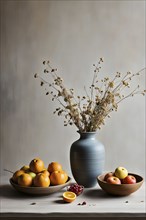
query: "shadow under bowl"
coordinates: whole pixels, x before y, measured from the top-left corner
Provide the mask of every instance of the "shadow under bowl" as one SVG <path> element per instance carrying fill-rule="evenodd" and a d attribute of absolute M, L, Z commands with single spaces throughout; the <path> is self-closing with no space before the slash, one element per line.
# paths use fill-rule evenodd
<path fill-rule="evenodd" d="M 122 196 L 126 196 L 131 194 L 132 193 L 136 192 L 141 186 L 144 180 L 142 179 L 144 178 L 136 174 L 130 173 L 127 175 L 131 175 L 135 177 L 136 179 L 136 183 L 134 184 L 114 184 L 106 183 L 108 182 L 104 181 L 104 178 L 107 173 L 100 175 L 97 177 L 97 181 L 99 185 L 103 190 L 109 194 L 113 195 Z"/>
<path fill-rule="evenodd" d="M 54 186 L 44 187 L 33 187 L 35 186 L 27 187 L 21 186 L 13 182 L 12 178 L 9 179 L 11 180 L 9 180 L 11 185 L 18 191 L 21 192 L 28 194 L 37 195 L 48 195 L 56 192 L 59 191 L 65 187 L 70 185 L 71 183 L 71 179 L 69 176 L 68 179 L 66 183 L 64 184 Z"/>

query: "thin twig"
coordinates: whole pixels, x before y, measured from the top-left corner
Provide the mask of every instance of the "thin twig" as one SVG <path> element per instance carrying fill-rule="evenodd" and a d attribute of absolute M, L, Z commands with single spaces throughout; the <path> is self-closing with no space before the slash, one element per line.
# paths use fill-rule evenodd
<path fill-rule="evenodd" d="M 5 169 L 4 169 L 4 171 L 14 174 L 15 173 L 9 170 Z"/>

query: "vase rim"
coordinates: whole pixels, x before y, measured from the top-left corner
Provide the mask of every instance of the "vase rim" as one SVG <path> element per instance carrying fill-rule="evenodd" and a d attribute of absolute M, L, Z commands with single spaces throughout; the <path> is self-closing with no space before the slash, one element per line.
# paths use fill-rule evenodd
<path fill-rule="evenodd" d="M 80 134 L 89 134 L 87 133 L 92 134 L 96 134 L 98 132 L 96 131 L 86 132 L 82 132 L 78 130 L 76 131 Z"/>

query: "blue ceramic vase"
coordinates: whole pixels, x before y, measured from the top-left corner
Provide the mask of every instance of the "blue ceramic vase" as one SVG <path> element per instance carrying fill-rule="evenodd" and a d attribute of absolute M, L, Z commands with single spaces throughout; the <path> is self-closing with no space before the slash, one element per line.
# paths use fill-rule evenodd
<path fill-rule="evenodd" d="M 95 186 L 97 183 L 97 176 L 99 175 L 103 172 L 104 166 L 105 156 L 105 152 L 104 145 L 97 140 L 96 137 L 96 132 L 87 132 L 83 133 L 77 132 L 80 134 L 80 138 L 72 144 L 70 151 L 70 160 L 71 170 L 74 178 L 77 183 L 87 188 Z"/>

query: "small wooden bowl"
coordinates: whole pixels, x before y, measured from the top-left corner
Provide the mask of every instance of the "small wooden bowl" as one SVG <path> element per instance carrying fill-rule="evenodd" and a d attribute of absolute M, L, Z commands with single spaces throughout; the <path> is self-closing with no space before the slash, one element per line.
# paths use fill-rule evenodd
<path fill-rule="evenodd" d="M 35 195 L 48 195 L 56 192 L 59 191 L 65 187 L 70 185 L 71 183 L 71 179 L 72 178 L 68 177 L 68 181 L 65 184 L 53 186 L 45 187 L 33 187 L 35 186 L 28 187 L 24 187 L 17 184 L 13 182 L 12 178 L 9 180 L 11 185 L 18 191 L 23 193 Z"/>
<path fill-rule="evenodd" d="M 122 184 L 118 185 L 114 184 L 110 184 L 105 181 L 104 182 L 104 178 L 106 174 L 103 174 L 97 177 L 97 180 L 99 185 L 103 190 L 109 194 L 114 195 L 122 196 L 126 196 L 132 193 L 133 193 L 138 190 L 141 186 L 144 180 L 142 179 L 144 178 L 136 174 L 130 173 L 127 175 L 131 175 L 135 177 L 137 182 L 134 184 Z"/>

